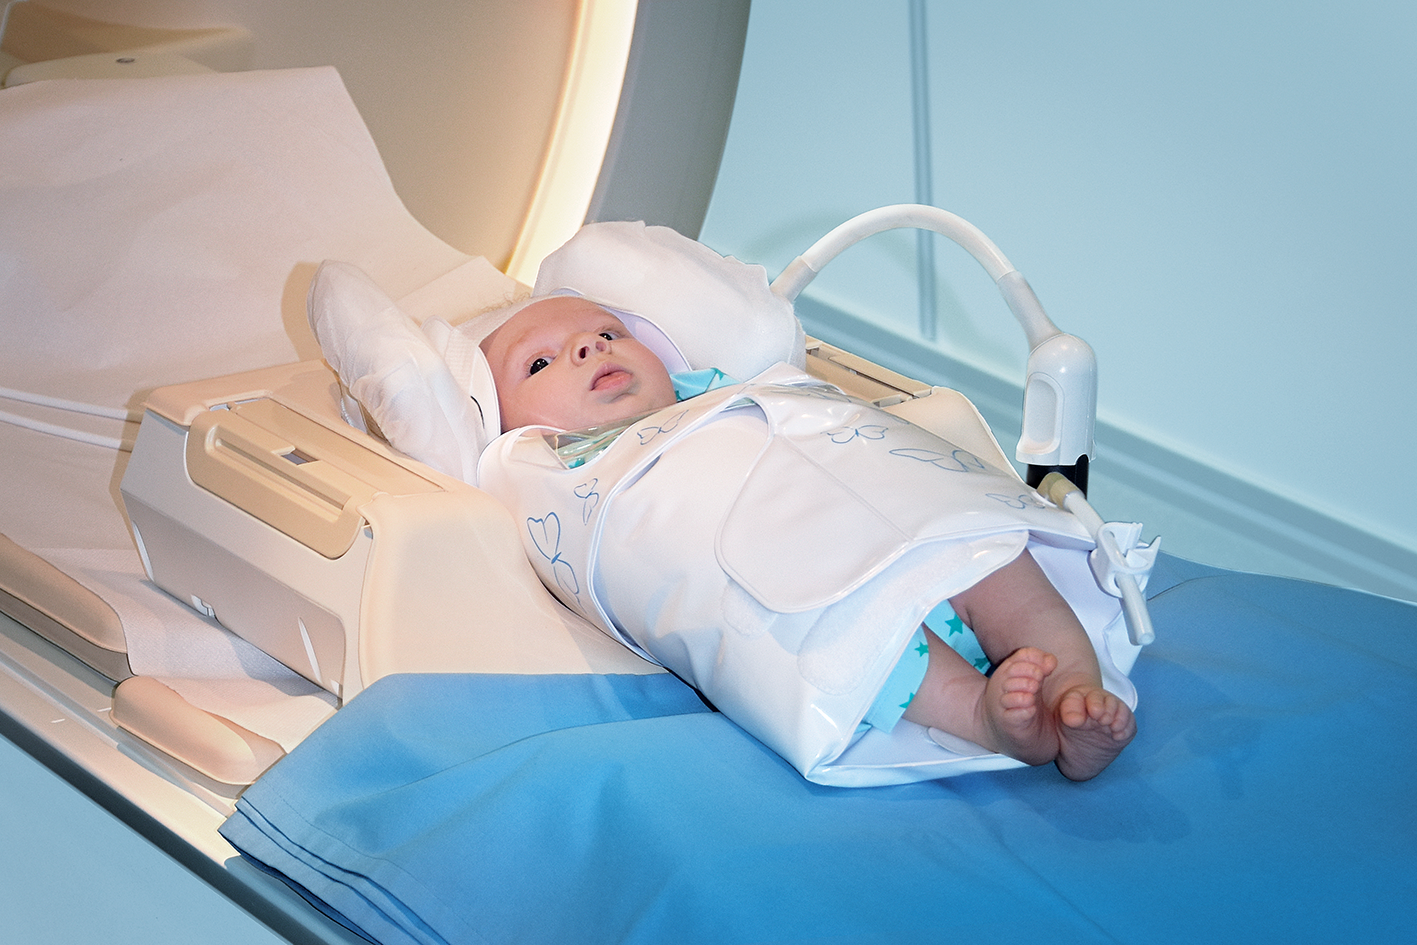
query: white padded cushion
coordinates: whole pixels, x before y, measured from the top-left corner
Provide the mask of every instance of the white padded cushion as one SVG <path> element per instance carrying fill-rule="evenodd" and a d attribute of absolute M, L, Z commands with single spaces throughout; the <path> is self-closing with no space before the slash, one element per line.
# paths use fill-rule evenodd
<path fill-rule="evenodd" d="M 716 367 L 735 378 L 746 379 L 781 361 L 802 368 L 805 363 L 805 337 L 790 303 L 770 292 L 765 268 L 725 257 L 667 227 L 647 225 L 641 222 L 607 222 L 589 224 L 541 263 L 533 294 L 538 297 L 569 290 L 606 306 L 645 317 L 670 337 L 693 369 Z"/>

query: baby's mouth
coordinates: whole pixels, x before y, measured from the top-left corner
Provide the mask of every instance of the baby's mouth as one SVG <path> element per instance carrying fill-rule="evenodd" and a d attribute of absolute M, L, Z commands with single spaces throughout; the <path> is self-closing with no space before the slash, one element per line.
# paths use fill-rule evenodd
<path fill-rule="evenodd" d="M 607 363 L 597 368 L 591 384 L 591 389 L 595 391 L 602 391 L 614 389 L 628 382 L 633 377 L 617 364 Z"/>

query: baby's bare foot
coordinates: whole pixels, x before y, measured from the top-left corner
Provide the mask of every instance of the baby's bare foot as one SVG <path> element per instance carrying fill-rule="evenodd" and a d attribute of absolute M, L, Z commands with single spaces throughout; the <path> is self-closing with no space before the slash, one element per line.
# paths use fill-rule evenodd
<path fill-rule="evenodd" d="M 1059 755 L 1059 741 L 1054 720 L 1042 698 L 1043 682 L 1058 665 L 1053 655 L 1032 647 L 1024 647 L 1015 652 L 1000 663 L 988 680 L 983 699 L 984 723 L 993 740 L 992 749 L 1029 764 L 1045 764 Z"/>
<path fill-rule="evenodd" d="M 1094 777 L 1109 765 L 1133 738 L 1136 732 L 1135 718 L 1129 707 L 1117 696 L 1101 688 L 1078 686 L 1066 691 L 1059 700 L 1056 714 L 1058 745 L 1056 763 L 1060 772 L 1070 779 L 1080 781 Z"/>

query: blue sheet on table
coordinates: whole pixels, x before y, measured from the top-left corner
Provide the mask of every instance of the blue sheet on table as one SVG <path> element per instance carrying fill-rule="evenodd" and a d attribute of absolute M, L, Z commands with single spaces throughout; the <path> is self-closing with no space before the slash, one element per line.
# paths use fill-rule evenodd
<path fill-rule="evenodd" d="M 899 787 L 842 790 L 811 785 L 671 677 L 408 676 L 387 678 L 360 695 L 248 791 L 222 831 L 233 844 L 352 927 L 381 942 L 882 942 L 960 942 L 1022 934 L 1057 942 L 1414 941 L 1417 892 L 1417 606 L 1321 585 L 1221 571 L 1163 557 L 1150 587 L 1158 641 L 1143 653 L 1132 675 L 1142 695 L 1139 736 L 1117 762 L 1095 781 L 1074 785 L 1050 770 L 1018 769 Z"/>

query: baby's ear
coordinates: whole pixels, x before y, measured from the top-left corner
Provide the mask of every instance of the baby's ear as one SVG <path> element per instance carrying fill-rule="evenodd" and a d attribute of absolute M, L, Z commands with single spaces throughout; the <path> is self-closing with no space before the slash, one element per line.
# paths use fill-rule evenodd
<path fill-rule="evenodd" d="M 478 457 L 487 443 L 481 414 L 426 336 L 360 268 L 344 262 L 325 261 L 314 276 L 307 302 L 307 315 L 325 358 L 338 375 L 342 386 L 379 429 L 391 446 L 439 471 L 471 483 L 475 482 Z"/>

